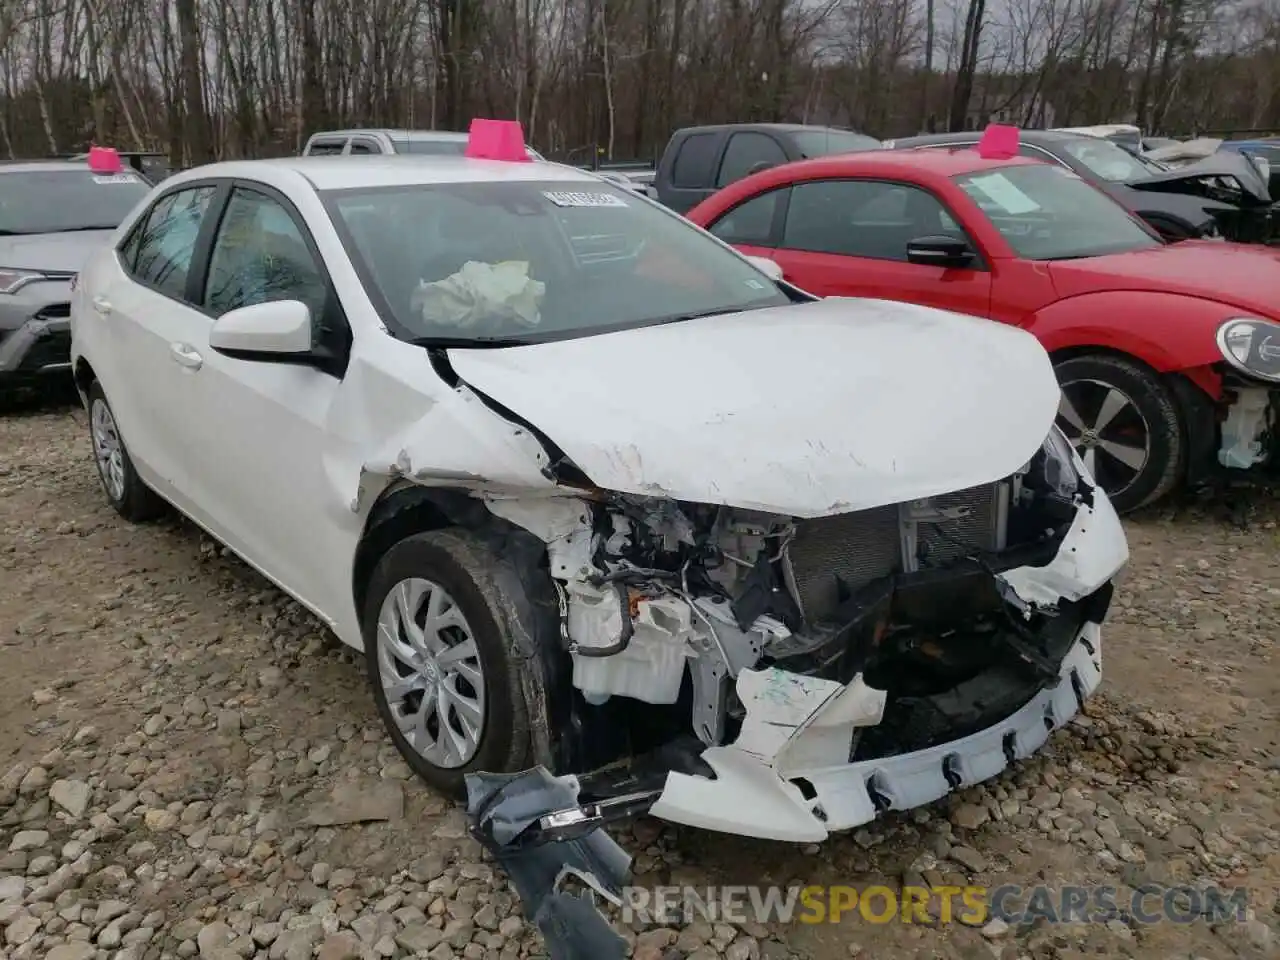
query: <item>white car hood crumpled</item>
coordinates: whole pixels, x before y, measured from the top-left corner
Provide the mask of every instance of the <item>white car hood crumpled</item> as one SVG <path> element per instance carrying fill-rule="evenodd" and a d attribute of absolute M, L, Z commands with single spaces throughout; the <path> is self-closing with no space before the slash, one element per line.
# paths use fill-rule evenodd
<path fill-rule="evenodd" d="M 1041 446 L 1055 419 L 1060 393 L 1048 356 L 1031 334 L 996 322 L 898 302 L 831 298 L 818 301 L 521 347 L 449 350 L 450 362 L 460 378 L 538 427 L 598 486 L 626 493 L 734 506 L 799 517 L 830 515 L 947 493 L 1003 478 L 1021 468 Z"/>

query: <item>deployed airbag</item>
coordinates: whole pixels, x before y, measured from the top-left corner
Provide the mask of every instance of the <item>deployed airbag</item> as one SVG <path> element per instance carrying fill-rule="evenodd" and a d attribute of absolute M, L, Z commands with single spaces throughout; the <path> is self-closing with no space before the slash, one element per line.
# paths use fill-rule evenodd
<path fill-rule="evenodd" d="M 529 263 L 521 261 L 506 261 L 494 264 L 468 260 L 460 270 L 442 280 L 430 282 L 420 281 L 410 300 L 411 310 L 420 314 L 428 327 L 446 325 L 468 330 L 482 323 L 492 324 L 512 321 L 527 327 L 536 327 L 540 322 L 539 309 L 546 285 L 529 277 Z"/>

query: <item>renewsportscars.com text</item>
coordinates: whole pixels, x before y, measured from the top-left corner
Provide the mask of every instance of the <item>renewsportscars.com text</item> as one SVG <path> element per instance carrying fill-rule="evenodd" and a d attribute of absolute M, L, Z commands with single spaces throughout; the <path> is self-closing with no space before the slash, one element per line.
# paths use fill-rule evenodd
<path fill-rule="evenodd" d="M 979 886 L 810 886 L 626 887 L 622 900 L 623 919 L 662 924 L 706 922 L 838 923 L 855 917 L 870 923 L 960 923 L 977 927 L 997 918 L 1013 925 L 1038 920 L 1051 923 L 1105 923 L 1116 918 L 1141 923 L 1245 922 L 1249 903 L 1247 888 L 1162 887 L 1153 884 L 1123 891 L 1113 886 Z"/>

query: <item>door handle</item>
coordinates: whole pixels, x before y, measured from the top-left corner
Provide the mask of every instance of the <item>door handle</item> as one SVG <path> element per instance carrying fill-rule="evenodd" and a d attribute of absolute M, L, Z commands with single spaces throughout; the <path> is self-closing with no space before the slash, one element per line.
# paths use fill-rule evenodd
<path fill-rule="evenodd" d="M 182 343 L 170 343 L 170 349 L 171 357 L 180 365 L 188 369 L 197 370 L 202 366 L 203 361 L 201 355 L 192 347 L 188 344 Z"/>
<path fill-rule="evenodd" d="M 100 295 L 94 297 L 92 301 L 93 309 L 99 314 L 103 316 L 109 315 L 112 311 L 112 305 L 106 297 Z"/>

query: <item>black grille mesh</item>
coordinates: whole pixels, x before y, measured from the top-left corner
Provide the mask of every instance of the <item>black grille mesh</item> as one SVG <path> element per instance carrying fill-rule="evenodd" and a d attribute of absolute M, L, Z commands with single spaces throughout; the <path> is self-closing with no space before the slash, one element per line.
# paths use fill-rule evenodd
<path fill-rule="evenodd" d="M 853 590 L 905 567 L 898 505 L 800 522 L 788 550 L 789 574 L 797 601 L 807 621 L 817 622 L 832 614 L 839 604 L 838 580 Z M 997 527 L 999 522 L 998 500 L 999 484 L 989 484 L 932 498 L 932 506 L 941 509 L 968 508 L 968 515 L 958 519 L 918 523 L 916 557 L 923 555 L 928 566 L 957 560 L 977 549 L 990 551 L 999 547 Z"/>

